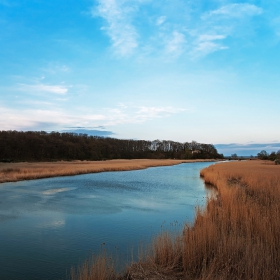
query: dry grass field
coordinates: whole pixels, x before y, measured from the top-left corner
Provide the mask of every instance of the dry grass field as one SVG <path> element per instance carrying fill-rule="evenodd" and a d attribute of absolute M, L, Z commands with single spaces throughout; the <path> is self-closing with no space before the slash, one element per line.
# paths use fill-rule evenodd
<path fill-rule="evenodd" d="M 73 161 L 69 162 L 65 161 L 53 162 L 38 162 L 4 163 L 0 163 L 0 183 L 43 178 L 62 176 L 66 176 L 109 171 L 122 171 L 143 169 L 148 167 L 165 166 L 174 165 L 186 162 L 213 161 L 211 160 L 182 160 L 140 159 L 134 159 L 132 160 L 119 160 L 97 161 Z"/>
<path fill-rule="evenodd" d="M 201 174 L 206 182 L 216 186 L 219 194 L 217 198 L 209 201 L 206 210 L 198 213 L 193 228 L 188 228 L 183 235 L 182 265 L 184 270 L 190 277 L 202 279 L 280 279 L 280 185 L 280 167 L 271 162 L 255 161 L 248 161 L 244 162 L 234 162 L 214 165 L 202 170 Z"/>
<path fill-rule="evenodd" d="M 99 262 L 95 262 L 91 268 L 91 276 L 102 264 L 105 271 L 101 277 L 90 278 L 89 270 L 80 270 L 80 274 L 72 275 L 72 279 L 128 279 L 132 280 L 149 279 L 215 279 L 219 280 L 226 279 L 280 279 L 280 166 L 271 162 L 257 161 L 240 161 L 213 165 L 201 171 L 201 175 L 207 183 L 217 189 L 218 195 L 209 199 L 205 209 L 198 209 L 194 225 L 186 225 L 182 234 L 177 236 L 173 236 L 166 233 L 161 235 L 156 238 L 146 254 L 140 261 L 129 266 L 123 276 L 112 275 L 112 264 Z M 106 274 L 106 266 L 107 270 L 110 274 Z"/>

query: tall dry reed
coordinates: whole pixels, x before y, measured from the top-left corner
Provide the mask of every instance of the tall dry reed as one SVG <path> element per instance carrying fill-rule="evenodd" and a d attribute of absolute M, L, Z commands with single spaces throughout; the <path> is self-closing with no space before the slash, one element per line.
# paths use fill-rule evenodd
<path fill-rule="evenodd" d="M 183 266 L 186 273 L 193 277 L 205 279 L 280 279 L 279 267 L 280 261 L 280 254 L 279 250 L 280 240 L 280 168 L 267 162 L 255 161 L 237 162 L 222 164 L 218 164 L 202 170 L 201 174 L 207 182 L 216 186 L 219 193 L 218 199 L 208 202 L 206 210 L 198 215 L 193 228 L 188 230 L 183 237 L 184 248 L 183 259 Z"/>
<path fill-rule="evenodd" d="M 101 253 L 98 256 L 92 255 L 92 257 L 79 267 L 77 269 L 73 268 L 71 269 L 70 278 L 72 280 L 113 280 L 117 278 L 116 272 L 115 271 L 114 262 L 110 256 L 109 257 L 105 250 L 104 248 Z"/>

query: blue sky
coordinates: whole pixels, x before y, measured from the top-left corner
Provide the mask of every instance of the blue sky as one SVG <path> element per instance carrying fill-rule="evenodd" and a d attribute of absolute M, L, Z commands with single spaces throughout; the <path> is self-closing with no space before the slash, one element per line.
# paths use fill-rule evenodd
<path fill-rule="evenodd" d="M 258 143 L 268 151 L 280 149 L 279 119 L 280 87 L 279 71 L 280 59 L 280 0 L 250 1 L 153 0 L 78 0 L 0 0 L 0 130 L 79 131 L 125 139 L 191 141 L 218 144 L 218 151 L 228 154 L 235 153 L 251 155 Z"/>

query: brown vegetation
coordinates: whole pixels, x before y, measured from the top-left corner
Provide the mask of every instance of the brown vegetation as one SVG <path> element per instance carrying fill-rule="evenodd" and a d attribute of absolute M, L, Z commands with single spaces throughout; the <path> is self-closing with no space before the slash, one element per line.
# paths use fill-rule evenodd
<path fill-rule="evenodd" d="M 94 173 L 108 171 L 120 171 L 135 170 L 158 166 L 162 166 L 175 165 L 183 162 L 187 162 L 210 161 L 208 160 L 173 160 L 141 159 L 134 159 L 132 160 L 119 160 L 97 161 L 77 161 L 67 162 L 63 161 L 55 162 L 43 162 L 31 163 L 27 162 L 15 163 L 0 163 L 0 183 L 7 182 L 53 177 L 62 176 L 66 176 L 90 173 Z"/>
<path fill-rule="evenodd" d="M 111 257 L 110 258 L 104 249 L 103 249 L 101 253 L 97 256 L 93 255 L 91 259 L 87 261 L 80 267 L 76 270 L 73 267 L 71 270 L 70 276 L 72 280 L 90 280 L 94 279 L 103 280 L 111 280 L 116 279 L 116 275 L 114 267 L 114 263 Z"/>
<path fill-rule="evenodd" d="M 151 251 L 138 262 L 131 265 L 120 279 L 138 280 L 143 279 L 280 279 L 280 179 L 280 167 L 275 165 L 271 162 L 256 161 L 234 162 L 213 165 L 201 171 L 206 183 L 212 184 L 218 191 L 218 195 L 214 198 L 209 199 L 205 209 L 198 209 L 195 221 L 192 226 L 186 224 L 183 234 L 174 237 L 167 234 L 160 235 L 154 242 Z M 94 279 L 107 279 L 105 278 L 90 278 Z"/>

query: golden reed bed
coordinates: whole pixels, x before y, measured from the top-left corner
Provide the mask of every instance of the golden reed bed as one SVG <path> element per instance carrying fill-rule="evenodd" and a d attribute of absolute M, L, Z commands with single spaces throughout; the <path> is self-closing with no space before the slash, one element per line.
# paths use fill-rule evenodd
<path fill-rule="evenodd" d="M 109 171 L 122 171 L 135 170 L 159 166 L 167 166 L 190 162 L 212 161 L 214 160 L 170 160 L 144 159 L 122 160 L 94 161 L 75 161 L 67 162 L 63 161 L 57 162 L 36 162 L 31 163 L 27 162 L 17 163 L 0 163 L 0 183 L 43 178 L 62 176 L 66 176 Z"/>
<path fill-rule="evenodd" d="M 119 276 L 112 270 L 112 262 L 108 263 L 105 255 L 96 257 L 91 266 L 88 262 L 75 273 L 73 269 L 71 278 L 80 280 L 89 279 L 128 279 L 132 280 L 153 279 L 201 279 L 230 280 L 245 279 L 263 280 L 268 279 L 280 279 L 280 166 L 271 162 L 257 161 L 248 161 L 240 162 L 221 163 L 213 165 L 201 171 L 201 175 L 205 181 L 217 189 L 218 195 L 209 199 L 205 209 L 198 209 L 194 224 L 185 226 L 183 233 L 175 237 L 167 233 L 162 234 L 156 238 L 146 254 L 140 261 L 129 266 L 123 275 Z"/>

